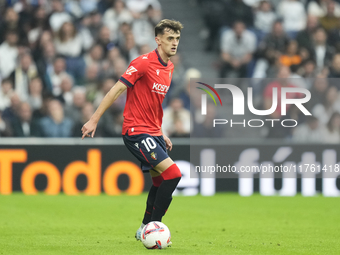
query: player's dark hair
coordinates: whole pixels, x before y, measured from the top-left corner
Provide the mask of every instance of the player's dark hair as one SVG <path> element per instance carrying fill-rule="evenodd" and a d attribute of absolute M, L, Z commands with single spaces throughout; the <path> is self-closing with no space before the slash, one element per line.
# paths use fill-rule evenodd
<path fill-rule="evenodd" d="M 183 29 L 183 25 L 178 21 L 166 19 L 162 19 L 155 27 L 155 36 L 157 36 L 159 34 L 163 35 L 164 34 L 164 30 L 167 28 L 177 33 L 178 33 Z"/>

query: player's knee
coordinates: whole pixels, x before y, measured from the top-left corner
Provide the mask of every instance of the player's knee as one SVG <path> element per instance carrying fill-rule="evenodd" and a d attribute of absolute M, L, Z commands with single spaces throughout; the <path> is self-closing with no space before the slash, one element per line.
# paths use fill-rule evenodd
<path fill-rule="evenodd" d="M 169 167 L 163 172 L 162 172 L 161 176 L 162 176 L 164 180 L 176 179 L 177 177 L 180 181 L 180 179 L 182 176 L 181 172 L 177 165 L 175 164 L 174 164 Z"/>
<path fill-rule="evenodd" d="M 158 187 L 159 187 L 163 180 L 163 178 L 160 174 L 159 176 L 153 177 L 152 176 L 152 180 L 153 186 Z"/>

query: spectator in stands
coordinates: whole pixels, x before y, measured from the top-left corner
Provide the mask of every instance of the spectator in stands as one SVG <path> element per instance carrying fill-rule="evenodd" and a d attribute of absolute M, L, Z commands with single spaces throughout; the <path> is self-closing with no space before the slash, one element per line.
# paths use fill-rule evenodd
<path fill-rule="evenodd" d="M 12 123 L 13 135 L 15 137 L 40 137 L 41 133 L 40 126 L 38 121 L 32 118 L 32 110 L 29 104 L 25 102 L 24 102 L 20 104 L 19 110 L 17 118 L 14 119 Z"/>
<path fill-rule="evenodd" d="M 201 138 L 209 137 L 214 138 L 212 137 L 219 138 L 223 137 L 223 129 L 220 125 L 216 125 L 214 128 L 212 124 L 214 119 L 217 118 L 216 115 L 216 108 L 214 104 L 208 103 L 207 106 L 207 113 L 202 123 L 196 123 L 193 128 L 192 138 L 193 137 L 203 137 Z"/>
<path fill-rule="evenodd" d="M 5 38 L 6 38 L 4 42 L 0 45 L 0 77 L 3 79 L 7 78 L 15 69 L 16 65 L 16 60 L 18 56 L 18 52 L 19 53 L 17 44 L 18 42 L 18 35 L 16 31 L 10 30 L 6 32 Z"/>
<path fill-rule="evenodd" d="M 335 14 L 335 5 L 334 1 L 329 1 L 327 4 L 327 14 L 324 16 L 320 18 L 320 24 L 324 27 L 327 32 L 329 32 L 334 29 L 340 29 L 340 17 L 337 17 Z"/>
<path fill-rule="evenodd" d="M 33 49 L 36 47 L 43 32 L 44 31 L 50 29 L 45 8 L 44 9 L 41 5 L 40 7 L 39 7 L 33 12 L 33 16 L 30 23 L 30 29 L 27 34 L 29 43 L 31 48 Z"/>
<path fill-rule="evenodd" d="M 104 55 L 106 55 L 108 51 L 111 47 L 115 45 L 115 41 L 113 39 L 111 35 L 110 29 L 106 26 L 102 26 L 99 33 L 99 36 L 96 43 L 97 44 L 101 45 L 102 48 L 104 52 Z"/>
<path fill-rule="evenodd" d="M 73 103 L 70 105 L 66 105 L 65 108 L 65 116 L 68 117 L 74 121 L 78 121 L 81 120 L 81 111 L 84 106 L 86 102 L 86 89 L 83 87 L 76 86 L 78 87 L 74 87 L 72 91 L 73 97 Z"/>
<path fill-rule="evenodd" d="M 74 17 L 78 19 L 83 17 L 85 15 L 94 11 L 96 11 L 97 7 L 97 0 L 67 0 L 65 4 L 65 10 L 69 13 Z"/>
<path fill-rule="evenodd" d="M 316 117 L 312 116 L 307 116 L 307 118 L 306 123 L 301 124 L 297 126 L 293 132 L 293 141 L 298 142 L 320 143 L 323 142 L 323 132 L 318 119 Z"/>
<path fill-rule="evenodd" d="M 262 39 L 262 35 L 269 33 L 272 29 L 273 24 L 277 18 L 277 17 L 276 13 L 272 10 L 272 7 L 270 1 L 264 0 L 262 1 L 261 1 L 258 8 L 255 12 L 255 20 L 254 25 L 255 23 L 255 28 L 259 30 L 261 33 L 261 37 Z"/>
<path fill-rule="evenodd" d="M 20 24 L 20 21 L 18 13 L 12 8 L 7 8 L 5 11 L 3 22 L 1 23 L 0 30 L 0 43 L 2 43 L 6 40 L 6 35 L 8 31 L 16 31 L 18 37 L 17 41 L 22 45 L 26 45 L 28 44 L 26 32 L 25 32 L 23 24 Z"/>
<path fill-rule="evenodd" d="M 130 62 L 139 56 L 139 52 L 137 47 L 136 46 L 135 39 L 134 39 L 135 37 L 132 32 L 125 35 L 125 41 L 124 45 L 122 45 L 121 49 L 121 53 L 127 62 Z"/>
<path fill-rule="evenodd" d="M 207 41 L 206 42 L 205 50 L 208 51 L 214 50 L 216 45 L 216 50 L 217 48 L 216 42 L 220 41 L 218 39 L 220 30 L 223 25 L 226 25 L 224 21 L 225 21 L 226 6 L 222 0 L 211 0 L 207 1 L 202 1 L 202 4 L 201 9 L 203 13 L 203 15 L 204 21 L 208 31 L 207 30 L 207 34 L 205 37 Z"/>
<path fill-rule="evenodd" d="M 28 99 L 29 93 L 29 84 L 32 79 L 36 77 L 38 73 L 35 65 L 32 61 L 32 58 L 30 54 L 26 53 L 25 53 L 20 56 L 19 64 L 15 70 L 13 71 L 9 77 L 13 83 L 14 87 L 14 89 L 20 97 L 22 101 L 24 101 Z"/>
<path fill-rule="evenodd" d="M 47 117 L 43 117 L 40 122 L 43 137 L 71 137 L 72 135 L 73 125 L 73 121 L 70 119 L 64 116 L 64 111 L 60 101 L 54 99 L 49 101 L 48 106 L 48 115 Z"/>
<path fill-rule="evenodd" d="M 279 5 L 277 12 L 280 17 L 282 17 L 284 30 L 289 34 L 291 38 L 295 38 L 298 32 L 304 29 L 305 29 L 306 23 L 306 12 L 303 3 L 302 3 L 298 0 L 282 0 Z"/>
<path fill-rule="evenodd" d="M 135 18 L 132 23 L 132 29 L 133 37 L 137 46 L 140 46 L 146 44 L 150 45 L 150 47 L 154 48 L 158 47 L 157 46 L 154 39 L 154 28 L 153 24 L 149 21 L 147 16 L 142 13 L 136 13 L 134 14 Z"/>
<path fill-rule="evenodd" d="M 125 22 L 128 23 L 132 23 L 133 19 L 131 12 L 125 7 L 125 2 L 122 0 L 118 0 L 113 2 L 112 7 L 106 10 L 103 17 L 103 23 L 110 29 L 111 33 L 116 33 L 118 30 L 120 25 Z"/>
<path fill-rule="evenodd" d="M 336 28 L 330 31 L 329 30 L 328 36 L 329 34 L 328 40 L 328 44 L 336 50 L 336 52 L 340 52 L 340 28 Z"/>
<path fill-rule="evenodd" d="M 3 119 L 2 116 L 2 111 L 0 108 L 0 137 L 8 137 L 12 136 L 12 132 L 10 124 L 8 121 Z"/>
<path fill-rule="evenodd" d="M 281 21 L 277 21 L 273 23 L 272 32 L 267 35 L 260 43 L 257 50 L 256 55 L 258 59 L 255 66 L 254 77 L 259 78 L 263 78 L 267 76 L 268 69 L 276 63 L 281 54 L 285 51 L 287 46 L 289 42 L 289 38 L 284 31 Z"/>
<path fill-rule="evenodd" d="M 275 119 L 280 119 L 282 114 L 281 113 L 281 88 L 286 87 L 296 87 L 289 83 L 290 69 L 286 66 L 281 66 L 277 75 L 277 80 L 270 83 L 266 86 L 264 91 L 263 98 L 263 109 L 270 109 L 272 105 L 273 101 L 273 88 L 277 88 L 277 105 L 276 109 L 270 116 L 270 118 Z M 287 98 L 296 98 L 298 97 L 298 93 L 287 93 Z M 288 104 L 287 107 L 287 111 L 289 107 L 289 105 Z"/>
<path fill-rule="evenodd" d="M 284 54 L 281 55 L 279 60 L 282 65 L 290 67 L 290 66 L 294 65 L 298 65 L 300 64 L 302 60 L 299 54 L 298 53 L 298 45 L 296 41 L 294 40 L 293 40 L 288 43 L 287 48 Z"/>
<path fill-rule="evenodd" d="M 190 133 L 190 114 L 189 110 L 188 110 L 183 107 L 183 103 L 181 99 L 176 97 L 171 99 L 170 105 L 164 110 L 163 117 L 163 122 L 162 129 L 164 134 L 171 137 L 175 132 L 177 136 L 185 136 L 185 135 Z"/>
<path fill-rule="evenodd" d="M 319 74 L 314 81 L 312 88 L 310 89 L 311 95 L 312 95 L 310 100 L 305 104 L 306 108 L 310 111 L 314 108 L 314 106 L 318 104 L 322 104 L 324 100 L 325 96 L 325 92 L 327 91 L 328 87 L 329 86 L 327 77 L 323 76 L 324 75 Z"/>
<path fill-rule="evenodd" d="M 43 53 L 42 56 L 37 59 L 36 64 L 39 75 L 43 81 L 44 89 L 48 91 L 52 91 L 52 82 L 49 75 L 51 74 L 53 69 L 54 69 L 54 61 L 56 58 L 56 53 L 54 45 L 52 42 L 49 42 L 44 45 L 43 49 Z"/>
<path fill-rule="evenodd" d="M 75 26 L 70 22 L 65 22 L 61 27 L 55 39 L 54 44 L 55 44 L 57 53 L 65 57 L 66 57 L 66 68 L 69 74 L 73 76 L 76 81 L 80 81 L 84 75 L 85 68 L 85 64 L 83 58 L 79 57 L 85 45 L 84 40 L 81 35 L 77 33 Z"/>
<path fill-rule="evenodd" d="M 340 54 L 338 53 L 334 55 L 333 58 L 331 68 L 330 66 L 329 78 L 340 78 Z"/>
<path fill-rule="evenodd" d="M 127 63 L 125 59 L 123 58 L 118 58 L 114 63 L 114 78 L 117 80 L 123 75 L 126 70 L 127 66 Z"/>
<path fill-rule="evenodd" d="M 312 111 L 312 115 L 315 116 L 319 120 L 321 124 L 326 125 L 335 111 L 340 112 L 340 108 L 339 93 L 337 88 L 333 86 L 330 86 L 325 93 L 325 97 L 323 98 L 323 102 L 318 104 L 313 107 Z"/>
<path fill-rule="evenodd" d="M 177 97 L 181 99 L 183 103 L 184 108 L 188 110 L 190 110 L 190 79 L 196 79 L 201 78 L 202 74 L 201 73 L 198 69 L 192 68 L 190 68 L 185 72 L 183 84 L 182 88 L 178 94 Z"/>
<path fill-rule="evenodd" d="M 334 112 L 331 117 L 327 124 L 327 126 L 322 129 L 323 132 L 322 136 L 324 144 L 325 143 L 332 143 L 336 144 L 340 143 L 340 113 L 338 112 Z"/>
<path fill-rule="evenodd" d="M 93 45 L 87 54 L 85 54 L 84 59 L 86 66 L 89 66 L 93 64 L 97 64 L 98 66 L 102 66 L 103 64 L 103 58 L 104 56 L 102 47 L 98 44 L 94 44 L 96 45 Z"/>
<path fill-rule="evenodd" d="M 116 82 L 117 81 L 111 78 L 107 78 L 102 82 L 99 91 L 97 88 L 95 92 L 92 93 L 96 94 L 92 97 L 94 97 L 93 105 L 97 108 L 104 97 L 110 90 L 115 84 Z M 119 97 L 117 100 L 118 100 L 121 98 Z"/>
<path fill-rule="evenodd" d="M 227 5 L 226 8 L 226 12 L 225 16 L 227 20 L 226 19 L 226 24 L 231 27 L 232 26 L 238 21 L 242 21 L 245 25 L 247 27 L 253 27 L 254 25 L 254 20 L 252 9 L 243 2 L 243 0 L 230 0 Z"/>
<path fill-rule="evenodd" d="M 53 32 L 55 32 L 59 31 L 62 26 L 65 22 L 72 22 L 72 18 L 71 17 L 68 13 L 64 11 L 64 6 L 62 1 L 60 0 L 52 0 L 52 13 L 49 18 L 49 22 L 50 26 L 51 27 Z"/>
<path fill-rule="evenodd" d="M 63 76 L 60 86 L 61 90 L 61 94 L 56 98 L 59 100 L 67 107 L 67 106 L 71 106 L 73 103 L 73 91 L 72 93 L 73 85 L 73 81 L 71 77 L 67 76 L 65 76 L 64 78 Z"/>
<path fill-rule="evenodd" d="M 54 96 L 58 96 L 61 94 L 61 90 L 60 86 L 62 79 L 69 75 L 66 72 L 66 64 L 64 58 L 60 57 L 57 57 L 54 61 L 53 65 L 53 69 L 49 74 L 49 80 L 51 81 L 52 87 L 52 91 L 51 91 Z"/>
<path fill-rule="evenodd" d="M 95 64 L 91 64 L 91 65 L 87 67 L 85 75 L 85 79 L 82 85 L 88 89 L 89 90 L 94 89 L 92 88 L 97 88 L 99 80 L 101 74 L 100 71 L 101 71 L 99 65 Z"/>
<path fill-rule="evenodd" d="M 2 118 L 12 123 L 13 120 L 18 116 L 19 110 L 19 109 L 21 102 L 19 95 L 17 93 L 13 92 L 10 97 L 11 103 L 9 107 L 5 108 L 5 109 L 2 114 Z"/>
<path fill-rule="evenodd" d="M 116 133 L 114 129 L 114 124 L 112 116 L 109 116 L 107 111 L 105 114 L 104 112 L 103 118 L 98 122 L 98 126 L 96 130 L 96 136 L 103 137 L 111 137 L 119 135 L 119 133 Z M 93 104 L 86 102 L 82 108 L 81 111 L 81 119 L 76 122 L 74 126 L 73 132 L 73 136 L 76 137 L 81 137 L 82 135 L 81 129 L 84 123 L 89 120 L 90 116 L 91 117 L 95 110 Z"/>
<path fill-rule="evenodd" d="M 327 45 L 327 33 L 321 26 L 314 31 L 313 36 L 313 47 L 311 53 L 312 56 L 316 63 L 318 70 L 322 70 L 325 66 L 329 66 L 332 60 L 332 58 L 335 53 L 334 49 L 331 47 Z"/>
<path fill-rule="evenodd" d="M 222 66 L 220 72 L 220 77 L 222 78 L 230 74 L 231 70 L 237 73 L 237 77 L 246 78 L 247 76 L 247 67 L 249 63 L 252 59 L 252 56 L 256 48 L 256 38 L 254 34 L 246 29 L 244 23 L 240 21 L 236 21 L 234 25 L 232 30 L 225 31 L 222 35 L 221 44 L 221 48 Z"/>
<path fill-rule="evenodd" d="M 319 23 L 318 18 L 315 16 L 308 16 L 307 20 L 307 24 L 305 29 L 301 31 L 297 34 L 296 40 L 298 43 L 300 48 L 304 48 L 308 50 L 309 52 L 314 47 L 313 42 L 313 34 L 314 30 L 318 27 Z"/>
<path fill-rule="evenodd" d="M 319 18 L 325 16 L 327 13 L 327 5 L 330 0 L 311 0 L 313 1 L 309 1 L 307 8 L 308 14 L 309 15 L 315 16 Z M 335 2 L 335 9 L 334 13 L 336 17 L 340 17 L 340 4 Z"/>
<path fill-rule="evenodd" d="M 2 111 L 11 105 L 11 99 L 10 99 L 13 92 L 13 85 L 10 79 L 5 79 L 1 81 L 0 96 L 0 111 Z"/>
<path fill-rule="evenodd" d="M 42 107 L 43 97 L 42 98 L 43 87 L 41 79 L 39 77 L 35 77 L 30 81 L 29 88 L 29 94 L 27 102 L 28 102 L 32 110 L 36 110 L 41 108 Z"/>

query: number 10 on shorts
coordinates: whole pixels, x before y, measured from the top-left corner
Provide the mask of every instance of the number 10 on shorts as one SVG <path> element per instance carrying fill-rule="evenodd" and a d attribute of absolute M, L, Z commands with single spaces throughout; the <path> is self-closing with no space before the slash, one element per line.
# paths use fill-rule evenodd
<path fill-rule="evenodd" d="M 156 144 L 154 140 L 152 138 L 148 137 L 147 138 L 141 141 L 141 142 L 144 146 L 146 148 L 147 152 L 150 152 L 150 149 L 155 149 L 157 145 Z"/>

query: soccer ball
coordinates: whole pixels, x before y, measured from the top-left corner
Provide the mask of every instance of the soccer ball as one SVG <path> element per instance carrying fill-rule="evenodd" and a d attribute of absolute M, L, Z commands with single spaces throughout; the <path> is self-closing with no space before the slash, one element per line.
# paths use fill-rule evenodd
<path fill-rule="evenodd" d="M 144 246 L 148 249 L 165 249 L 169 245 L 171 237 L 170 231 L 169 229 L 164 223 L 156 221 L 154 221 L 145 225 L 142 231 L 141 238 L 141 240 Z"/>

